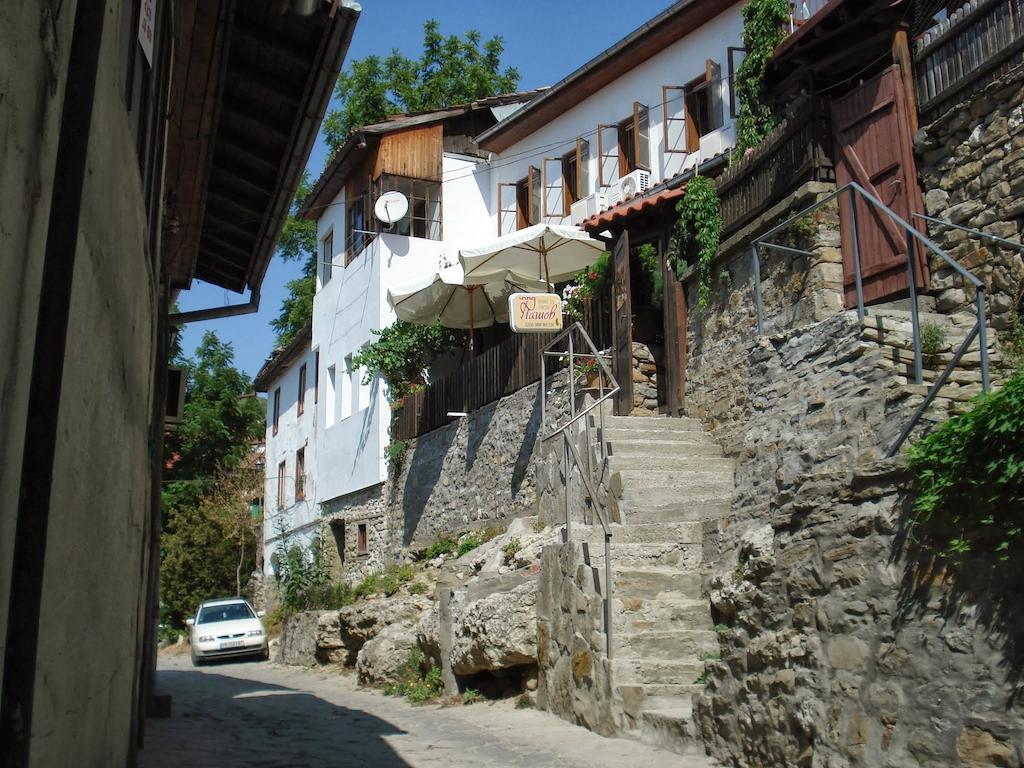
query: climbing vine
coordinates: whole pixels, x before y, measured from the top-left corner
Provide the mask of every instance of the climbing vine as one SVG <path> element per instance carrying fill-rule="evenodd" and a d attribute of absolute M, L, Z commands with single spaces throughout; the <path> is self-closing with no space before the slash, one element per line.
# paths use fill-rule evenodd
<path fill-rule="evenodd" d="M 1024 506 L 1024 371 L 1019 370 L 997 392 L 978 395 L 970 411 L 952 418 L 911 447 L 908 465 L 913 476 L 916 497 L 911 530 L 915 542 L 956 566 L 961 566 L 970 554 L 995 554 L 1001 561 L 1019 555 L 1024 541 L 1024 523 L 1019 512 Z"/>
<path fill-rule="evenodd" d="M 426 369 L 438 353 L 456 347 L 462 340 L 460 334 L 437 324 L 426 326 L 397 321 L 389 327 L 371 332 L 379 338 L 365 346 L 352 360 L 353 368 L 365 367 L 364 384 L 369 384 L 378 373 L 384 378 L 389 388 L 392 401 L 397 402 L 424 385 Z"/>
<path fill-rule="evenodd" d="M 698 310 L 702 312 L 706 310 L 710 302 L 712 273 L 711 264 L 720 244 L 722 227 L 719 196 L 714 184 L 706 177 L 698 176 L 688 181 L 686 193 L 677 206 L 679 217 L 669 248 L 669 256 L 678 275 L 686 268 L 685 253 L 692 241 L 696 245 L 698 277 Z"/>
<path fill-rule="evenodd" d="M 640 246 L 636 251 L 637 261 L 647 279 L 651 292 L 651 304 L 655 307 L 662 307 L 664 291 L 664 283 L 661 265 L 657 250 L 650 242 Z"/>
<path fill-rule="evenodd" d="M 744 26 L 743 35 L 745 56 L 737 71 L 735 83 L 740 103 L 740 111 L 737 123 L 737 154 L 758 145 L 778 122 L 779 116 L 765 101 L 763 87 L 765 72 L 775 49 L 785 37 L 790 11 L 790 0 L 751 0 L 743 8 Z"/>
<path fill-rule="evenodd" d="M 586 303 L 591 299 L 604 293 L 609 283 L 612 274 L 610 253 L 604 251 L 591 266 L 578 272 L 572 281 L 563 290 L 563 311 L 567 319 L 571 321 L 583 321 Z"/>

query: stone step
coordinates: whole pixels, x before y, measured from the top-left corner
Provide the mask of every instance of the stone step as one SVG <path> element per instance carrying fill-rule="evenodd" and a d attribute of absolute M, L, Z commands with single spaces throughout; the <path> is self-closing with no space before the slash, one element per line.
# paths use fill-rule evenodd
<path fill-rule="evenodd" d="M 604 427 L 618 430 L 647 432 L 662 431 L 690 431 L 703 432 L 703 425 L 699 420 L 687 417 L 671 418 L 663 416 L 638 417 L 632 416 L 606 416 L 604 418 Z M 595 416 L 595 421 L 599 420 Z"/>
<path fill-rule="evenodd" d="M 695 521 L 623 525 L 621 524 L 611 524 L 612 544 L 613 548 L 622 544 L 658 544 L 666 542 L 700 544 L 703 540 L 703 524 Z M 603 528 L 599 525 L 573 525 L 572 534 L 574 540 L 589 544 L 593 547 L 603 546 L 604 538 Z"/>
<path fill-rule="evenodd" d="M 702 563 L 702 543 L 663 542 L 659 543 L 617 543 L 613 540 L 611 551 L 612 563 L 625 566 L 672 566 L 691 569 L 696 569 Z M 586 544 L 587 558 L 590 564 L 596 567 L 602 567 L 604 562 L 604 548 L 602 543 L 594 545 Z"/>
<path fill-rule="evenodd" d="M 613 563 L 613 596 L 621 600 L 628 597 L 635 597 L 651 599 L 663 595 L 673 595 L 695 599 L 701 599 L 701 576 L 694 572 L 684 572 L 674 568 L 632 567 Z"/>
<path fill-rule="evenodd" d="M 683 461 L 704 461 L 708 459 L 720 459 L 723 454 L 721 447 L 712 441 L 702 439 L 695 441 L 660 441 L 656 444 L 652 445 L 646 441 L 617 441 L 608 445 L 607 451 L 610 465 L 618 469 L 648 468 L 655 469 L 677 469 Z"/>
<path fill-rule="evenodd" d="M 615 600 L 619 607 L 615 617 L 627 631 L 636 631 L 655 628 L 668 624 L 673 628 L 698 629 L 712 629 L 710 607 L 707 600 L 690 598 L 663 598 L 647 599 L 628 596 Z"/>
<path fill-rule="evenodd" d="M 613 659 L 613 681 L 634 681 L 638 684 L 679 684 L 698 679 L 705 671 L 705 663 L 698 660 L 670 660 L 630 657 Z"/>
<path fill-rule="evenodd" d="M 634 633 L 623 633 L 615 637 L 616 652 L 625 657 L 636 657 L 648 659 L 675 660 L 686 659 L 699 660 L 702 654 L 718 653 L 719 649 L 717 634 L 711 630 L 698 630 L 673 629 L 669 630 L 653 630 Z"/>
<path fill-rule="evenodd" d="M 647 489 L 659 488 L 668 489 L 690 489 L 708 486 L 718 487 L 727 484 L 731 487 L 734 483 L 734 468 L 730 466 L 708 467 L 703 462 L 692 459 L 675 471 L 648 469 L 621 469 L 617 470 L 624 491 L 639 490 L 645 493 Z M 612 480 L 614 490 L 615 477 L 613 473 Z"/>
<path fill-rule="evenodd" d="M 620 511 L 627 524 L 641 523 L 648 524 L 668 522 L 700 521 L 717 519 L 729 514 L 731 507 L 731 489 L 713 494 L 679 493 L 674 496 L 672 503 L 646 503 L 642 500 L 624 499 L 620 506 Z"/>
<path fill-rule="evenodd" d="M 688 706 L 685 703 L 677 707 L 654 710 L 646 710 L 642 712 L 639 739 L 645 743 L 666 749 L 680 755 L 688 755 L 705 760 L 704 765 L 710 766 L 715 764 L 706 758 L 693 715 L 692 705 Z M 688 767 L 696 768 L 697 763 L 687 762 Z"/>

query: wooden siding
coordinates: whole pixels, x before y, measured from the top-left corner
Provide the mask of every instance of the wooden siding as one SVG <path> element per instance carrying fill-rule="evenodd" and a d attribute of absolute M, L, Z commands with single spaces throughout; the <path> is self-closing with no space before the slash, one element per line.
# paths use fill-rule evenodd
<path fill-rule="evenodd" d="M 434 124 L 410 129 L 383 136 L 375 159 L 373 176 L 374 180 L 383 173 L 441 182 L 443 149 L 443 124 Z"/>
<path fill-rule="evenodd" d="M 916 43 L 914 55 L 919 107 L 923 122 L 930 122 L 951 106 L 967 98 L 974 92 L 1024 60 L 1024 0 L 971 0 L 951 15 L 949 19 L 927 31 Z"/>
<path fill-rule="evenodd" d="M 734 164 L 717 178 L 716 185 L 720 196 L 723 225 L 723 238 L 729 236 L 791 191 L 806 181 L 832 181 L 835 177 L 830 152 L 831 140 L 829 122 L 822 103 L 808 101 L 781 124 L 751 153 Z"/>

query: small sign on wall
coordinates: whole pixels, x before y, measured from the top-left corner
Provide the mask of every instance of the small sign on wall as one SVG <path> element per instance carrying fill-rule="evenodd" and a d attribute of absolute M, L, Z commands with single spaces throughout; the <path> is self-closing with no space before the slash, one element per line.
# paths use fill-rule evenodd
<path fill-rule="evenodd" d="M 540 333 L 558 331 L 562 329 L 563 325 L 561 297 L 552 293 L 513 293 L 509 298 L 509 321 L 512 331 L 518 333 Z"/>
<path fill-rule="evenodd" d="M 148 65 L 152 68 L 153 62 L 154 29 L 155 25 L 155 8 L 156 0 L 142 0 L 140 7 L 138 38 L 140 44 Z"/>

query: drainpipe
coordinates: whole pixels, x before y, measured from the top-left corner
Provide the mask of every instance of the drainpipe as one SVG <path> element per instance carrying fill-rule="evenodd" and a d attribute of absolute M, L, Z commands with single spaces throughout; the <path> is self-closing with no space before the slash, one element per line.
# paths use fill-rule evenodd
<path fill-rule="evenodd" d="M 239 304 L 169 314 L 168 321 L 171 326 L 177 326 L 193 322 L 250 314 L 257 312 L 259 308 L 260 298 L 260 288 L 256 287 L 251 290 L 249 301 L 243 304 Z"/>

